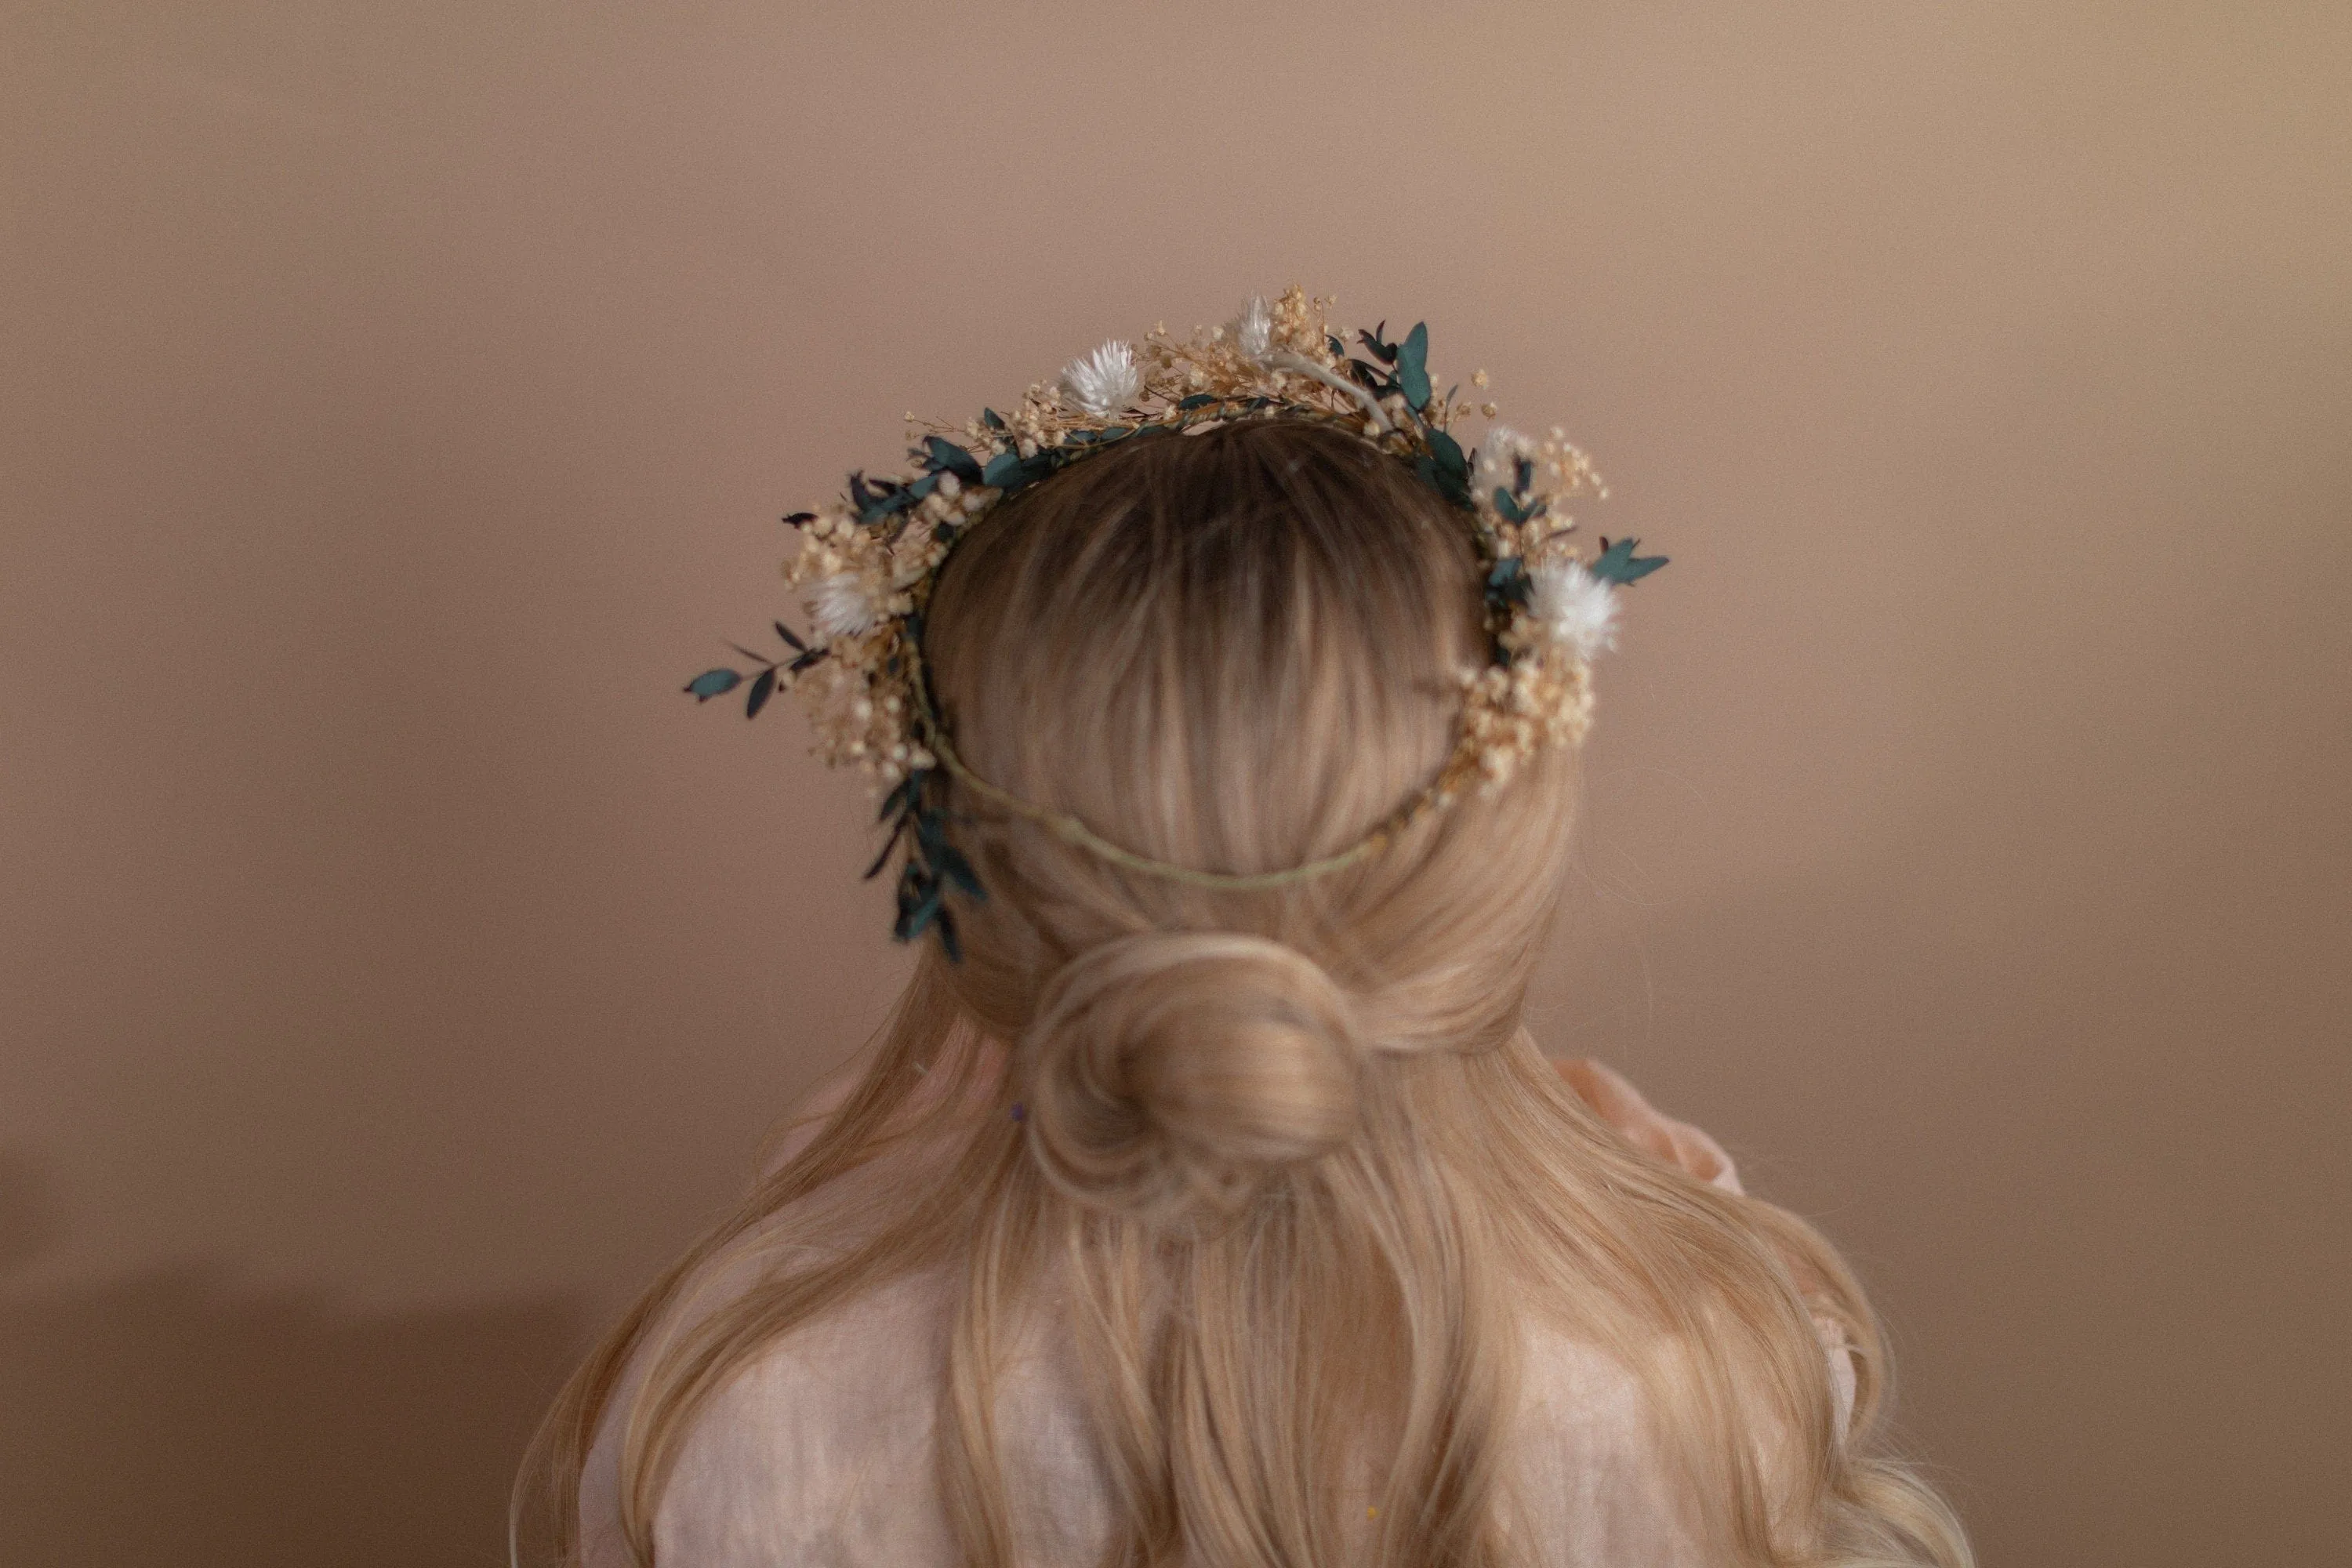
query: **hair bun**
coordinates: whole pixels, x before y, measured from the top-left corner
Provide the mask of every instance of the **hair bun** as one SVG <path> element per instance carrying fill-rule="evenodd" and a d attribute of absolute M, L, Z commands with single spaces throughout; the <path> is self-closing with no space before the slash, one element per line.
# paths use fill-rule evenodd
<path fill-rule="evenodd" d="M 1358 1123 L 1359 1047 L 1348 999 L 1315 961 L 1282 943 L 1242 934 L 1150 932 L 1117 939 L 1079 953 L 1049 980 L 1024 1041 L 1030 1145 L 1050 1181 L 1079 1201 L 1160 1219 L 1237 1212 L 1277 1169 L 1326 1153 L 1345 1142 Z"/>

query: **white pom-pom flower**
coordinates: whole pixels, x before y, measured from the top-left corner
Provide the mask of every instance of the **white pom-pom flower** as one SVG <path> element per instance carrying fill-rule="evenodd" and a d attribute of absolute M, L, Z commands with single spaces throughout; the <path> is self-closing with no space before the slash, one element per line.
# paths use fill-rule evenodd
<path fill-rule="evenodd" d="M 857 635 L 871 627 L 878 617 L 874 590 L 862 574 L 855 573 L 835 573 L 814 579 L 804 600 L 814 628 L 826 640 Z"/>
<path fill-rule="evenodd" d="M 1236 346 L 1244 356 L 1254 363 L 1264 363 L 1272 347 L 1272 316 L 1268 301 L 1261 295 L 1254 295 L 1247 301 L 1232 327 Z"/>
<path fill-rule="evenodd" d="M 1141 395 L 1141 381 L 1129 343 L 1115 339 L 1071 363 L 1062 374 L 1062 386 L 1087 414 L 1100 416 L 1113 415 L 1132 405 Z"/>
<path fill-rule="evenodd" d="M 1612 585 L 1575 561 L 1551 561 L 1538 565 L 1530 572 L 1531 588 L 1527 609 L 1547 637 L 1572 651 L 1578 658 L 1588 661 L 1614 646 L 1618 605 Z"/>

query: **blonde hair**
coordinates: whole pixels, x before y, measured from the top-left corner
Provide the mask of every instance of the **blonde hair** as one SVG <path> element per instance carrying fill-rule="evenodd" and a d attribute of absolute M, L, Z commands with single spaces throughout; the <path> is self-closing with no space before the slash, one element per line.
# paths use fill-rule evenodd
<path fill-rule="evenodd" d="M 650 1363 L 623 1425 L 621 1528 L 646 1564 L 663 1488 L 698 1411 L 764 1347 L 837 1305 L 921 1268 L 948 1267 L 961 1279 L 939 1429 L 939 1490 L 969 1563 L 1013 1568 L 1015 1547 L 994 1414 L 1006 1343 L 1050 1269 L 1115 1497 L 1109 1564 L 1503 1566 L 1530 1555 L 1507 1483 L 1522 1329 L 1539 1321 L 1610 1352 L 1639 1378 L 1692 1535 L 1713 1562 L 1960 1566 L 1970 1557 L 1950 1511 L 1881 1446 L 1885 1353 L 1864 1295 L 1832 1247 L 1797 1217 L 1672 1170 L 1617 1140 L 1561 1083 L 1520 1026 L 1521 1001 L 1562 886 L 1577 779 L 1572 758 L 1555 752 L 1339 874 L 1236 891 L 1135 875 L 966 795 L 950 803 L 989 897 L 961 908 L 962 962 L 926 952 L 866 1075 L 836 1114 L 652 1288 L 577 1373 L 548 1418 L 517 1494 L 517 1535 L 575 1562 L 580 1467 L 633 1355 Z M 1444 764 L 1459 710 L 1458 672 L 1486 659 L 1476 563 L 1460 521 L 1399 462 L 1338 431 L 1267 420 L 1127 443 L 1008 501 L 957 549 L 937 586 L 925 638 L 942 714 L 973 771 L 1146 857 L 1224 871 L 1279 870 L 1348 845 Z M 778 1213 L 908 1137 L 952 1150 L 845 1250 L 774 1265 L 685 1332 L 649 1348 L 650 1332 L 714 1266 L 752 1249 Z M 1842 1432 L 1814 1317 L 1841 1325 L 1860 1366 L 1852 1430 Z"/>

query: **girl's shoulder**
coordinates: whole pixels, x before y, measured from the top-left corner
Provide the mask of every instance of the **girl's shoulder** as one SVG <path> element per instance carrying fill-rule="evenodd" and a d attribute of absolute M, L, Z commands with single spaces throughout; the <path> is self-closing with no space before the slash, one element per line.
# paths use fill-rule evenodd
<path fill-rule="evenodd" d="M 792 1331 L 747 1361 L 695 1415 L 656 1513 L 656 1561 L 721 1568 L 789 1563 L 945 1564 L 953 1562 L 950 1537 L 934 1499 L 930 1454 L 946 1320 L 942 1281 L 919 1274 L 884 1284 Z M 592 1546 L 599 1529 L 616 1545 L 619 1421 L 608 1419 L 583 1479 L 583 1524 Z M 601 1558 L 591 1549 L 588 1568 L 625 1563 L 624 1552 Z"/>
<path fill-rule="evenodd" d="M 962 1561 L 937 1483 L 937 1439 L 952 1413 L 948 1394 L 948 1350 L 962 1279 L 954 1265 L 934 1265 L 876 1285 L 780 1337 L 750 1358 L 695 1416 L 656 1515 L 656 1561 L 729 1568 L 790 1563 L 838 1564 L 842 1568 L 951 1568 Z M 1003 1466 L 1022 1482 L 1010 1500 L 1023 1562 L 1087 1561 L 1109 1534 L 1111 1483 L 1086 1431 L 1078 1377 L 1045 1314 L 999 1375 L 994 1417 Z M 583 1481 L 583 1531 L 605 1535 L 608 1552 L 587 1552 L 587 1568 L 624 1568 L 617 1527 L 618 1422 L 607 1421 Z"/>
<path fill-rule="evenodd" d="M 655 1516 L 656 1560 L 719 1568 L 781 1562 L 945 1567 L 959 1561 L 935 1486 L 934 1451 L 961 1273 L 935 1263 L 885 1276 L 753 1352 L 693 1415 Z M 656 1362 L 715 1315 L 742 1301 L 778 1269 L 851 1248 L 894 1200 L 920 1186 L 947 1149 L 939 1138 L 891 1137 L 858 1163 L 769 1215 L 693 1272 L 646 1330 L 608 1401 L 581 1477 L 580 1518 L 585 1568 L 631 1568 L 620 1528 L 621 1458 L 631 1415 Z M 784 1124 L 761 1160 L 763 1181 L 800 1154 L 850 1097 L 865 1069 L 856 1065 L 819 1085 Z M 920 1087 L 908 1103 L 919 1110 L 926 1099 Z"/>

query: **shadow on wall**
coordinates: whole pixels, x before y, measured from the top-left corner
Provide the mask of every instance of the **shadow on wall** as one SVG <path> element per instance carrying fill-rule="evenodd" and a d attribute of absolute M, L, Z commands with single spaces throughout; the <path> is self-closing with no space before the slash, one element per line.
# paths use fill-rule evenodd
<path fill-rule="evenodd" d="M 0 1562 L 11 1568 L 316 1567 L 364 1568 L 504 1563 L 506 1490 L 530 1429 L 581 1349 L 585 1320 L 576 1304 L 549 1299 L 377 1316 L 341 1311 L 315 1294 L 241 1290 L 208 1264 L 176 1266 L 124 1279 L 52 1289 L 12 1289 L 6 1280 L 48 1239 L 40 1172 L 20 1158 L 0 1158 Z"/>

